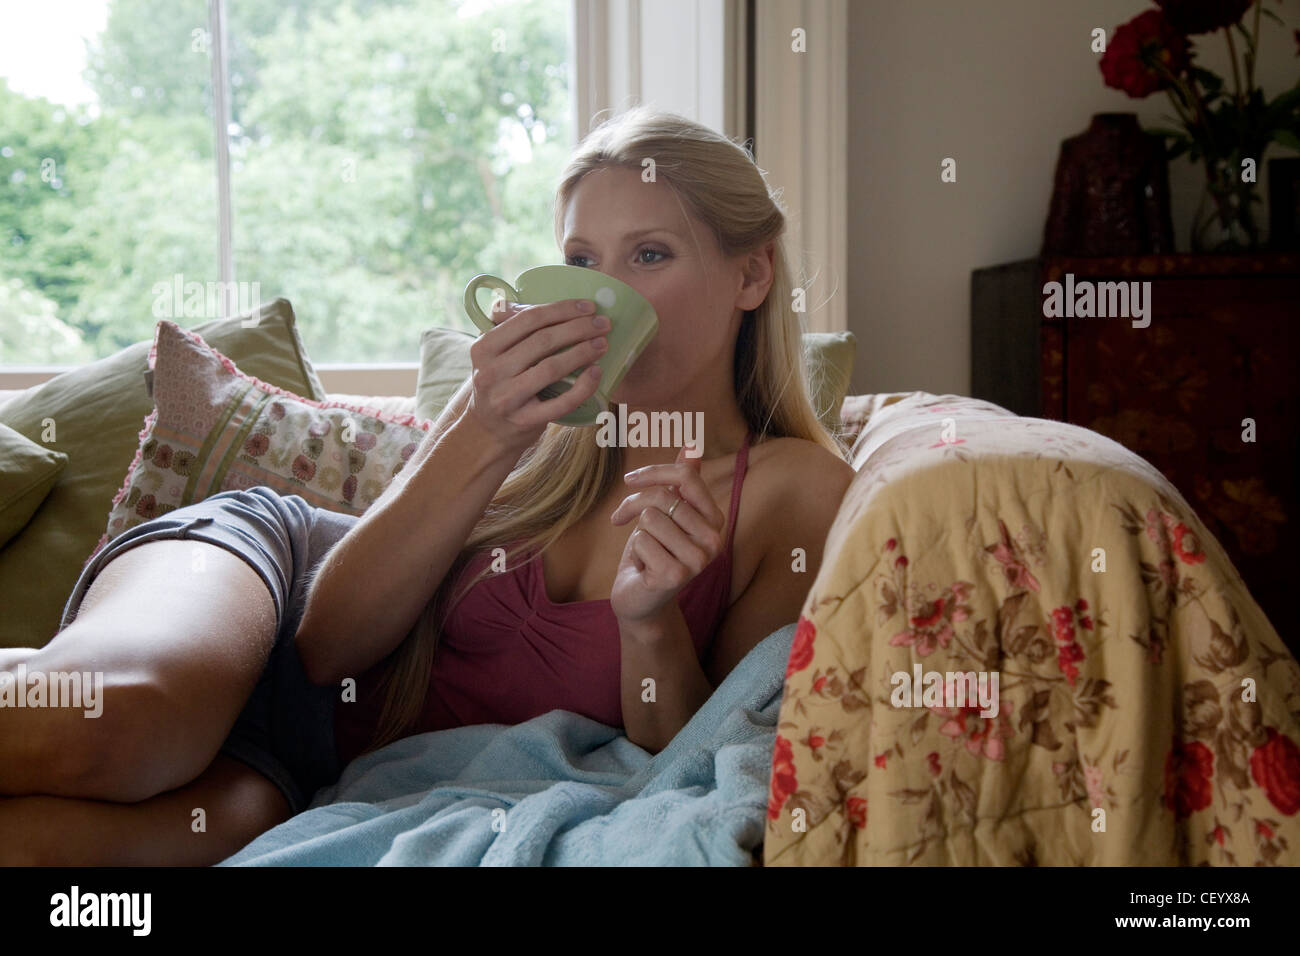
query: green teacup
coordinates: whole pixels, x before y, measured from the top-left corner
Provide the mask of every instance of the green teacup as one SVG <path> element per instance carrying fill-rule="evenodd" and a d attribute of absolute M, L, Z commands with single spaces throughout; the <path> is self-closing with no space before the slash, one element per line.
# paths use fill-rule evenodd
<path fill-rule="evenodd" d="M 527 304 L 543 304 L 565 299 L 590 299 L 597 305 L 596 314 L 608 316 L 612 325 L 607 335 L 609 348 L 596 363 L 603 369 L 596 393 L 574 411 L 556 420 L 560 424 L 587 426 L 597 425 L 597 416 L 612 406 L 611 396 L 628 371 L 658 330 L 658 317 L 648 301 L 629 285 L 593 269 L 566 265 L 547 265 L 530 269 L 520 274 L 513 285 L 492 274 L 480 274 L 471 279 L 465 290 L 465 308 L 473 323 L 484 332 L 494 328 L 492 320 L 480 307 L 477 298 L 480 289 L 487 288 L 509 301 Z M 560 395 L 576 384 L 576 375 L 572 374 L 538 392 L 538 398 L 544 400 Z"/>

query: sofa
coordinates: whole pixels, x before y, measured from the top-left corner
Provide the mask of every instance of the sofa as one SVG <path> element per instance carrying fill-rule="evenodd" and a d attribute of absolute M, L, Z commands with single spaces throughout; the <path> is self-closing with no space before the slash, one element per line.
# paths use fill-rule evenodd
<path fill-rule="evenodd" d="M 842 437 L 857 475 L 843 501 L 799 619 L 761 642 L 665 751 L 651 757 L 614 729 L 560 710 L 515 727 L 484 725 L 410 737 L 357 760 L 301 814 L 259 838 L 226 863 L 237 865 L 368 863 L 826 865 L 1294 865 L 1300 858 L 1300 668 L 1222 550 L 1181 495 L 1147 462 L 1100 434 L 1059 422 L 1019 417 L 986 401 L 918 392 L 847 396 L 852 336 L 808 338 L 809 371 L 822 419 Z M 323 506 L 360 514 L 396 471 L 469 370 L 466 333 L 434 327 L 422 335 L 420 383 L 414 396 L 327 395 L 312 367 L 289 303 L 278 299 L 254 315 L 184 329 L 162 322 L 155 338 L 30 390 L 0 394 L 0 452 L 7 464 L 0 502 L 0 646 L 38 646 L 54 635 L 62 603 L 89 554 L 132 524 L 226 488 L 268 484 Z M 989 692 L 974 703 L 959 686 Z"/>

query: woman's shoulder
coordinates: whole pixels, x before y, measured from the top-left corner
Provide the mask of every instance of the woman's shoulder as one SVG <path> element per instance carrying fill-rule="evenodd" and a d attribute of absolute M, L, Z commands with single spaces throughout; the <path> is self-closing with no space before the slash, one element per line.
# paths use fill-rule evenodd
<path fill-rule="evenodd" d="M 776 480 L 824 480 L 831 484 L 842 482 L 847 485 L 854 473 L 852 467 L 841 457 L 817 442 L 807 439 L 792 437 L 771 437 L 753 445 L 749 454 L 749 468 L 761 467 Z"/>
<path fill-rule="evenodd" d="M 759 499 L 760 504 L 777 505 L 794 513 L 806 521 L 826 512 L 833 516 L 855 473 L 845 460 L 815 441 L 791 437 L 773 437 L 754 445 L 750 450 L 745 486 L 748 493 L 753 480 L 753 497 Z"/>

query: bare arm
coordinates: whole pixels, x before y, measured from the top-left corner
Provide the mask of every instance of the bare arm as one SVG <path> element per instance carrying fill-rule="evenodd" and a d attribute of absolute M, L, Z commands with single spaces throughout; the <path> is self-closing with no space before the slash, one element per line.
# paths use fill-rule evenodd
<path fill-rule="evenodd" d="M 475 341 L 470 350 L 474 370 L 410 460 L 384 492 L 328 554 L 312 579 L 296 641 L 306 675 L 319 686 L 357 675 L 392 652 L 407 635 L 447 573 L 486 508 L 525 450 L 537 440 L 548 423 L 573 411 L 596 391 L 599 368 L 581 375 L 577 385 L 557 397 L 542 402 L 535 396 L 542 388 L 593 362 L 606 348 L 607 321 L 594 326 L 591 311 L 579 312 L 576 299 L 542 305 L 510 306 L 492 316 L 498 324 Z"/>
<path fill-rule="evenodd" d="M 329 552 L 312 580 L 296 641 L 305 672 L 312 683 L 325 684 L 361 673 L 400 644 L 445 576 L 486 507 L 519 458 L 480 430 L 473 419 L 462 416 L 431 432 L 381 496 Z"/>

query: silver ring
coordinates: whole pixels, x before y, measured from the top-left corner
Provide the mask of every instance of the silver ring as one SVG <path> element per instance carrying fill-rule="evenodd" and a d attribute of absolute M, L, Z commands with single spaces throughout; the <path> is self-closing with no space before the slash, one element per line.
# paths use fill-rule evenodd
<path fill-rule="evenodd" d="M 679 497 L 670 507 L 666 515 L 671 519 L 672 519 L 674 512 L 684 499 Z"/>

